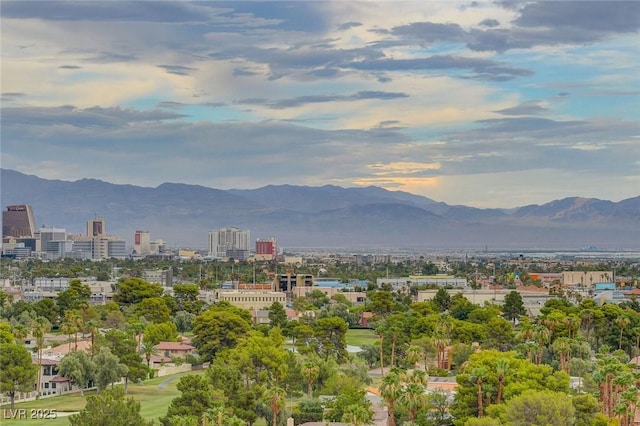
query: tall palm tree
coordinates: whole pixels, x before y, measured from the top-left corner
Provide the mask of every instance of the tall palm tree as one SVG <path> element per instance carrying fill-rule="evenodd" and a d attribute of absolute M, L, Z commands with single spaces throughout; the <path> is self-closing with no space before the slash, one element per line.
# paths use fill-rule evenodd
<path fill-rule="evenodd" d="M 477 386 L 477 397 L 478 417 L 484 417 L 483 396 L 483 385 L 487 378 L 487 372 L 486 368 L 482 367 L 475 367 L 471 372 L 471 379 L 473 383 Z"/>
<path fill-rule="evenodd" d="M 286 393 L 283 388 L 277 387 L 271 387 L 265 391 L 264 396 L 271 409 L 272 413 L 272 426 L 277 426 L 277 417 L 280 411 L 284 408 L 285 402 Z"/>
<path fill-rule="evenodd" d="M 384 352 L 383 348 L 384 338 L 384 330 L 383 326 L 380 326 L 375 329 L 376 334 L 380 337 L 379 338 L 380 362 L 381 376 L 384 376 L 384 365 L 383 360 Z"/>
<path fill-rule="evenodd" d="M 573 345 L 571 339 L 567 337 L 559 337 L 554 341 L 552 345 L 554 350 L 558 353 L 560 362 L 560 370 L 570 374 L 571 361 L 570 358 Z"/>
<path fill-rule="evenodd" d="M 71 351 L 71 344 L 72 340 L 71 338 L 71 334 L 73 334 L 73 330 L 71 325 L 68 321 L 63 321 L 60 326 L 60 331 L 67 336 L 68 350 L 69 354 Z"/>
<path fill-rule="evenodd" d="M 12 329 L 12 333 L 15 339 L 16 344 L 20 345 L 24 345 L 25 340 L 28 334 L 28 330 L 26 326 L 22 324 L 18 324 Z"/>
<path fill-rule="evenodd" d="M 496 362 L 495 366 L 497 375 L 498 385 L 497 391 L 496 404 L 500 404 L 501 402 L 504 385 L 505 376 L 509 371 L 510 366 L 508 361 L 503 358 L 499 358 Z"/>
<path fill-rule="evenodd" d="M 42 369 L 42 351 L 44 347 L 45 343 L 45 334 L 50 331 L 51 325 L 47 319 L 43 317 L 39 317 L 32 323 L 32 331 L 35 338 L 38 356 L 38 367 L 37 390 L 37 397 L 39 397 L 41 393 Z"/>
<path fill-rule="evenodd" d="M 145 328 L 145 324 L 143 322 L 139 321 L 134 321 L 129 323 L 128 327 L 128 331 L 136 337 L 137 341 L 137 351 L 139 352 L 141 349 L 141 343 L 143 332 Z"/>
<path fill-rule="evenodd" d="M 312 398 L 313 392 L 312 386 L 314 382 L 318 379 L 320 372 L 320 366 L 317 360 L 313 359 L 307 359 L 304 363 L 301 369 L 301 372 L 307 383 L 307 392 L 309 397 Z"/>
<path fill-rule="evenodd" d="M 619 343 L 619 349 L 623 348 L 622 347 L 622 341 L 623 333 L 625 328 L 630 325 L 630 321 L 629 317 L 625 316 L 620 316 L 614 319 L 614 321 L 619 328 L 620 328 Z"/>
<path fill-rule="evenodd" d="M 145 359 L 147 364 L 147 368 L 149 372 L 151 372 L 150 363 L 152 355 L 156 354 L 159 352 L 158 351 L 154 346 L 153 342 L 143 339 L 142 347 L 141 348 L 141 353 L 145 354 Z"/>
<path fill-rule="evenodd" d="M 417 383 L 409 383 L 406 387 L 403 394 L 401 395 L 400 400 L 408 410 L 409 416 L 409 420 L 412 424 L 415 423 L 416 417 L 419 410 L 427 405 L 427 395 L 425 392 L 425 388 Z"/>
<path fill-rule="evenodd" d="M 400 375 L 395 371 L 391 371 L 390 373 L 383 377 L 382 383 L 380 387 L 380 394 L 386 403 L 387 405 L 389 417 L 389 426 L 395 426 L 395 404 L 401 396 L 403 391 Z"/>

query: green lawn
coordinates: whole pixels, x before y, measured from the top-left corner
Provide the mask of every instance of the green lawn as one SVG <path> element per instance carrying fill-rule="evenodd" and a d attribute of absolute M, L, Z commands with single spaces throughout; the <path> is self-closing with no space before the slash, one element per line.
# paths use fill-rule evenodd
<path fill-rule="evenodd" d="M 11 415 L 8 407 L 3 406 L 0 415 L 0 424 L 16 426 L 22 425 L 37 426 L 60 426 L 69 424 L 68 417 L 61 415 L 70 412 L 76 412 L 82 410 L 85 405 L 85 398 L 78 393 L 16 404 L 15 409 L 24 409 L 27 419 L 10 419 Z M 203 374 L 204 370 L 179 374 L 152 379 L 140 384 L 128 384 L 128 397 L 133 396 L 141 405 L 141 414 L 146 419 L 157 419 L 164 416 L 172 399 L 181 394 L 175 387 L 181 377 L 188 374 Z M 31 413 L 37 413 L 32 410 L 56 410 L 59 416 L 55 419 L 30 419 Z M 167 384 L 160 389 L 158 386 L 165 383 Z M 91 393 L 85 391 L 85 395 Z"/>
<path fill-rule="evenodd" d="M 348 345 L 360 346 L 365 345 L 373 345 L 378 341 L 378 337 L 373 330 L 369 329 L 348 329 L 346 337 L 346 341 Z"/>

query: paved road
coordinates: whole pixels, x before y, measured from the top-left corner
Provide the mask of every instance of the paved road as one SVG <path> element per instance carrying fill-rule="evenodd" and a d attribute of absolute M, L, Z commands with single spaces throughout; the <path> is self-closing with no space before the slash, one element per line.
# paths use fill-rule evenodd
<path fill-rule="evenodd" d="M 160 390 L 161 390 L 165 389 L 168 385 L 170 383 L 177 378 L 174 376 L 172 377 L 170 377 L 158 385 L 157 389 Z"/>

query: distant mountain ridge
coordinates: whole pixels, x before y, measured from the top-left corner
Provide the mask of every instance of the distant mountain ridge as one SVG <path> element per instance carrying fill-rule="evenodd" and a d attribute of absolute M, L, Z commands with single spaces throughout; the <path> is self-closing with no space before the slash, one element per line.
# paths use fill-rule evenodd
<path fill-rule="evenodd" d="M 280 247 L 429 248 L 573 249 L 588 246 L 612 249 L 640 249 L 640 196 L 616 202 L 596 199 L 575 197 L 511 209 L 482 209 L 458 205 L 454 206 L 402 191 L 389 191 L 379 187 L 347 188 L 330 185 L 315 187 L 287 185 L 269 185 L 261 188 L 244 190 L 224 190 L 180 183 L 164 183 L 154 188 L 108 183 L 94 178 L 74 181 L 49 180 L 11 170 L 0 169 L 0 183 L 2 208 L 12 204 L 29 204 L 33 206 L 37 224 L 65 228 L 71 233 L 82 233 L 87 220 L 97 216 L 105 218 L 107 233 L 120 236 L 131 243 L 135 230 L 149 230 L 153 239 L 164 239 L 172 246 L 207 247 L 208 231 L 229 226 L 237 226 L 251 230 L 251 239 L 275 236 Z"/>

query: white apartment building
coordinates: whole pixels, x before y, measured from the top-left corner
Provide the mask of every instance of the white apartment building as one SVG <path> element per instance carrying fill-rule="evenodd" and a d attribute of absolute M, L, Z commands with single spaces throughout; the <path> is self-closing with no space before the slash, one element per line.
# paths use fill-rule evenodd
<path fill-rule="evenodd" d="M 236 227 L 229 227 L 209 232 L 208 251 L 208 257 L 223 258 L 229 257 L 229 253 L 234 253 L 243 252 L 248 253 L 250 249 L 250 231 L 241 229 Z"/>

